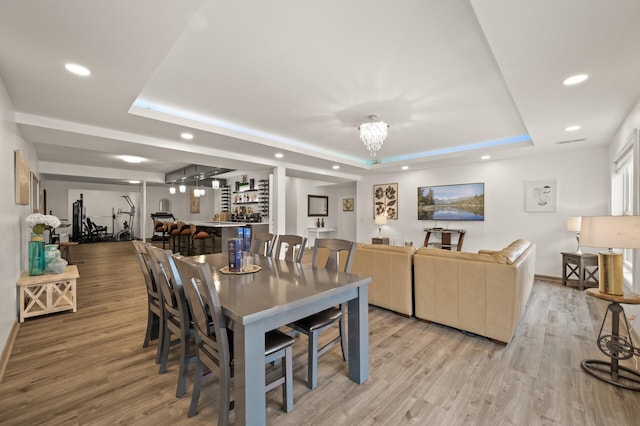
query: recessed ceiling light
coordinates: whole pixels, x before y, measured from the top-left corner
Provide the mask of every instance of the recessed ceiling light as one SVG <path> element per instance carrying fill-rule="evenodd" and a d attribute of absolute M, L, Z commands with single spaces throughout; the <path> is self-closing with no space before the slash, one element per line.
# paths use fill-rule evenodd
<path fill-rule="evenodd" d="M 333 165 L 332 169 L 333 168 L 335 170 L 341 169 L 340 168 L 340 166 L 338 165 Z"/>
<path fill-rule="evenodd" d="M 91 75 L 91 73 L 89 69 L 83 66 L 76 64 L 71 63 L 67 63 L 66 65 L 65 63 L 65 69 L 70 72 L 77 75 L 82 76 L 87 76 Z"/>
<path fill-rule="evenodd" d="M 139 184 L 142 182 L 138 180 L 129 180 L 128 182 L 131 184 Z"/>
<path fill-rule="evenodd" d="M 569 85 L 573 85 L 581 83 L 587 80 L 590 77 L 586 74 L 579 74 L 567 78 L 563 80 L 563 84 L 569 86 Z"/>
<path fill-rule="evenodd" d="M 480 157 L 483 160 L 487 160 L 491 158 L 491 156 L 489 155 L 484 155 Z"/>
<path fill-rule="evenodd" d="M 183 132 L 182 134 L 181 132 L 181 138 L 187 140 L 192 140 L 194 138 L 193 134 L 187 132 Z"/>
<path fill-rule="evenodd" d="M 581 126 L 579 125 L 573 125 L 565 128 L 564 130 L 568 132 L 575 131 L 581 129 Z"/>
<path fill-rule="evenodd" d="M 276 156 L 274 157 L 280 159 L 284 157 L 284 154 L 280 153 L 277 153 L 273 156 Z"/>
<path fill-rule="evenodd" d="M 408 170 L 409 168 L 409 166 L 404 165 L 406 166 L 402 166 L 402 170 Z"/>
<path fill-rule="evenodd" d="M 140 163 L 144 161 L 144 159 L 140 157 L 124 155 L 119 158 L 126 162 L 131 163 Z"/>

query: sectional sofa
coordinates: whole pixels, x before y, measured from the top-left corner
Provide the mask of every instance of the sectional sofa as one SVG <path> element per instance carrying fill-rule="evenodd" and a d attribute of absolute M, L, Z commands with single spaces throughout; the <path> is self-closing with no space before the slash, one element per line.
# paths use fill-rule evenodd
<path fill-rule="evenodd" d="M 458 252 L 424 247 L 417 250 L 409 247 L 398 247 L 382 245 L 358 244 L 352 268 L 353 273 L 373 276 L 369 288 L 369 303 L 408 316 L 453 327 L 486 337 L 505 344 L 510 341 L 522 316 L 533 285 L 536 248 L 535 244 L 524 240 L 517 240 L 501 251 L 481 250 L 477 253 Z"/>

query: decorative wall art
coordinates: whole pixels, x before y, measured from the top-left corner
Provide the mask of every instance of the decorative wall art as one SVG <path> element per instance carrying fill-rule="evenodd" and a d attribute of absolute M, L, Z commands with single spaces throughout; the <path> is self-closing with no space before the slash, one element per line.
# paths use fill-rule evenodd
<path fill-rule="evenodd" d="M 344 198 L 343 201 L 343 211 L 354 211 L 354 199 L 352 198 Z"/>
<path fill-rule="evenodd" d="M 28 205 L 30 200 L 30 171 L 28 162 L 22 151 L 16 149 L 15 154 L 15 204 Z"/>
<path fill-rule="evenodd" d="M 525 210 L 528 212 L 555 212 L 557 209 L 557 187 L 555 179 L 546 179 L 548 180 L 525 181 Z"/>
<path fill-rule="evenodd" d="M 465 221 L 484 221 L 484 183 L 471 183 L 469 184 L 459 184 L 418 187 L 418 220 Z"/>
<path fill-rule="evenodd" d="M 195 196 L 192 189 L 189 191 L 190 197 L 190 213 L 200 214 L 200 198 Z"/>
<path fill-rule="evenodd" d="M 386 213 L 388 219 L 398 219 L 398 183 L 391 183 L 389 184 L 381 184 L 373 186 L 373 218 Z"/>

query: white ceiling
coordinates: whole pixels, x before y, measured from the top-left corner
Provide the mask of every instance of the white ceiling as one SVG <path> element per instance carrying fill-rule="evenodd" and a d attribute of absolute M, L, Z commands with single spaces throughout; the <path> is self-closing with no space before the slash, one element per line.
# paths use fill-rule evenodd
<path fill-rule="evenodd" d="M 357 179 L 362 174 L 397 171 L 405 164 L 413 169 L 476 161 L 485 153 L 494 159 L 606 145 L 640 94 L 639 34 L 634 25 L 640 21 L 640 2 L 624 0 L 482 0 L 326 1 L 319 3 L 284 0 L 277 2 L 227 2 L 211 0 L 56 0 L 6 0 L 0 2 L 0 73 L 16 111 L 16 120 L 24 138 L 35 143 L 42 173 L 51 178 L 67 176 L 144 178 L 150 182 L 161 181 L 163 174 L 191 163 L 246 170 L 260 170 L 283 163 L 288 174 L 337 181 Z M 374 163 L 358 137 L 357 127 L 372 113 L 389 123 L 389 136 Z M 63 67 L 69 61 L 90 67 L 93 75 L 84 78 L 71 75 Z M 589 73 L 590 79 L 580 86 L 564 87 L 561 80 L 576 73 Z M 128 154 L 147 158 L 141 165 L 129 166 L 116 156 Z M 183 142 L 179 136 L 185 129 L 196 135 L 193 141 Z M 583 129 L 568 134 L 564 128 L 577 123 Z M 557 145 L 560 140 L 587 139 L 579 143 Z M 286 154 L 283 160 L 274 159 L 276 151 Z"/>

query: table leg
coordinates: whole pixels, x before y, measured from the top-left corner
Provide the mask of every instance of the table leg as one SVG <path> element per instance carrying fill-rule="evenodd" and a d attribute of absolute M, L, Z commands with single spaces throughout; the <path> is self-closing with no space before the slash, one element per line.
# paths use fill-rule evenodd
<path fill-rule="evenodd" d="M 640 391 L 640 372 L 631 369 L 624 366 L 620 366 L 618 357 L 621 353 L 615 349 L 618 341 L 619 335 L 619 325 L 620 315 L 623 311 L 622 307 L 618 303 L 614 302 L 609 305 L 608 309 L 612 312 L 611 329 L 610 361 L 598 360 L 583 360 L 581 365 L 584 370 L 591 375 L 601 380 L 616 386 L 635 391 Z M 603 321 L 606 321 L 606 317 Z"/>
<path fill-rule="evenodd" d="M 368 312 L 368 286 L 362 286 L 358 288 L 358 297 L 348 301 L 348 358 L 349 378 L 358 384 L 362 384 L 368 379 L 369 371 Z"/>
<path fill-rule="evenodd" d="M 266 425 L 265 367 L 265 330 L 257 324 L 242 325 L 234 321 L 234 374 L 235 424 L 242 425 Z"/>
<path fill-rule="evenodd" d="M 584 281 L 585 267 L 582 258 L 579 262 L 579 275 L 578 280 L 579 290 L 582 291 L 584 290 Z"/>

